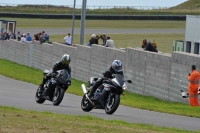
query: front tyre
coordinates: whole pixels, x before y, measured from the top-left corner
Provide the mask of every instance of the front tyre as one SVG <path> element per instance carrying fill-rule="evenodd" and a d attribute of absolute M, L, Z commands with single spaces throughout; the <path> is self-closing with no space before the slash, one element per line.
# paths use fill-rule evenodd
<path fill-rule="evenodd" d="M 57 90 L 59 91 L 56 93 L 57 94 L 53 96 L 53 101 L 52 99 L 53 105 L 57 106 L 61 103 L 65 93 L 65 89 L 61 89 L 63 88 Z"/>
<path fill-rule="evenodd" d="M 45 102 L 46 99 L 42 98 L 42 92 L 39 92 L 40 88 L 39 86 L 36 92 L 35 97 L 36 102 L 41 104 Z"/>
<path fill-rule="evenodd" d="M 93 108 L 93 106 L 90 102 L 86 97 L 85 95 L 84 95 L 81 102 L 81 107 L 83 111 L 88 112 L 92 110 Z"/>
<path fill-rule="evenodd" d="M 105 107 L 105 112 L 108 114 L 113 114 L 117 109 L 120 103 L 120 95 L 114 95 L 111 97 L 111 101 L 106 100 Z"/>

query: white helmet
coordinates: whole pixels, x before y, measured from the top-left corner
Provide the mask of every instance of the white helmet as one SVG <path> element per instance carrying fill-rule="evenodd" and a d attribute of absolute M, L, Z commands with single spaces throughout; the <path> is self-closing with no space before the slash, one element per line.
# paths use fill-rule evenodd
<path fill-rule="evenodd" d="M 120 60 L 115 60 L 113 61 L 111 66 L 113 70 L 117 73 L 117 72 L 121 72 L 122 70 L 122 64 Z"/>
<path fill-rule="evenodd" d="M 71 60 L 70 56 L 68 54 L 64 54 L 61 59 L 63 64 L 69 65 Z"/>

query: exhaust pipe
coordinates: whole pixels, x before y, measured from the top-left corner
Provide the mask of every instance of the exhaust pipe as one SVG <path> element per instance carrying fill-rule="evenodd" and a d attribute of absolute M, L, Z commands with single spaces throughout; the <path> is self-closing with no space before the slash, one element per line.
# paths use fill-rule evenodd
<path fill-rule="evenodd" d="M 82 84 L 81 87 L 84 94 L 88 93 L 87 92 L 86 89 L 85 84 Z"/>
<path fill-rule="evenodd" d="M 82 90 L 86 97 L 90 102 L 93 106 L 94 104 L 90 99 L 88 96 L 85 85 L 83 83 L 81 86 Z"/>

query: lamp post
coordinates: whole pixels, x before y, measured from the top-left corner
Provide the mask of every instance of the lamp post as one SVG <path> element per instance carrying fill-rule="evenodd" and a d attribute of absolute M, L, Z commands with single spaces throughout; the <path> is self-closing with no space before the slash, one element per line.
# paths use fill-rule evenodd
<path fill-rule="evenodd" d="M 73 12 L 72 21 L 72 31 L 71 44 L 72 46 L 73 42 L 74 30 L 74 24 L 75 14 L 76 0 L 74 0 Z"/>
<path fill-rule="evenodd" d="M 80 28 L 81 26 L 80 33 L 80 44 L 83 45 L 84 43 L 84 37 L 85 23 L 86 10 L 86 6 L 87 0 L 83 0 L 82 5 L 81 19 Z"/>

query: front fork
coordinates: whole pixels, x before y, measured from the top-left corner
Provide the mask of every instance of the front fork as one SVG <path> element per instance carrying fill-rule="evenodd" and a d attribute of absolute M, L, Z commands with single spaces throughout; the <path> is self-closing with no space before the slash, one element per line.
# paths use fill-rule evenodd
<path fill-rule="evenodd" d="M 55 87 L 54 96 L 57 96 L 58 92 L 58 88 L 59 90 L 58 85 Z"/>

